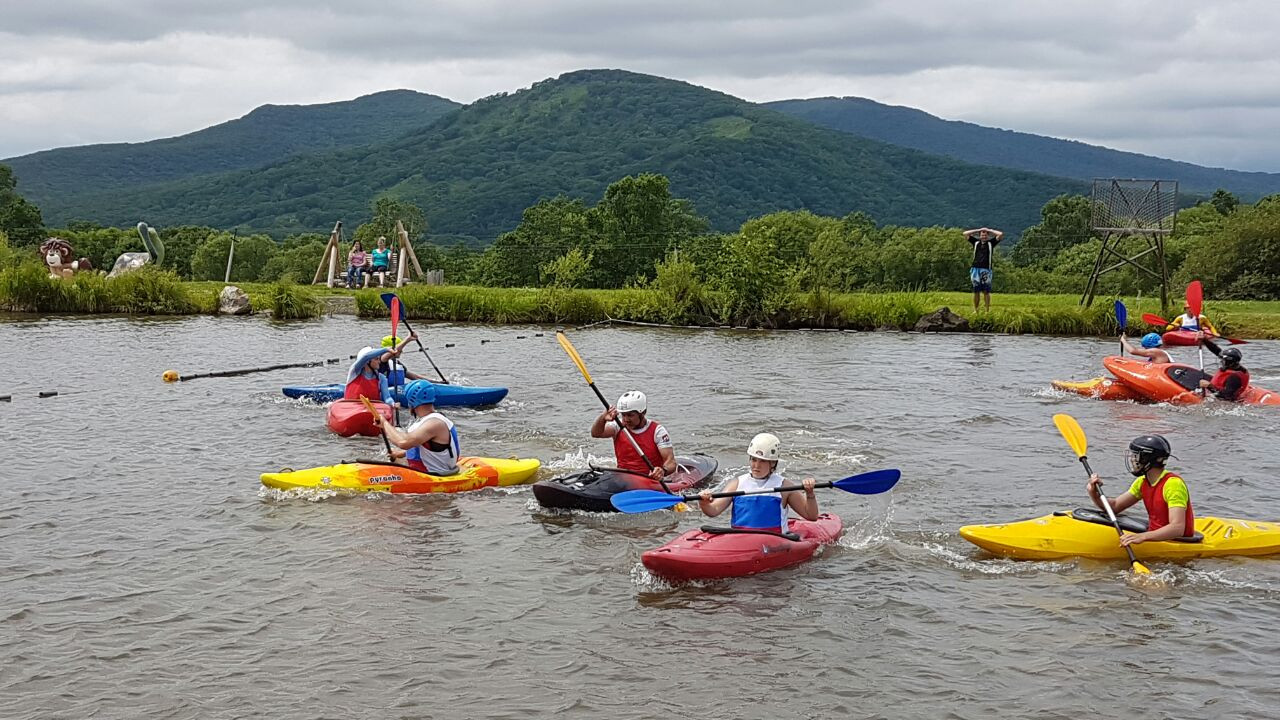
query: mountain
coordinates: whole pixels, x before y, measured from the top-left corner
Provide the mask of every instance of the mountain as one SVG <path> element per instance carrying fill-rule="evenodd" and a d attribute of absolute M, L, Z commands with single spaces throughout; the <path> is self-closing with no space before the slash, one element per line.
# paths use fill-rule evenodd
<path fill-rule="evenodd" d="M 58 222 L 82 218 L 115 225 L 145 220 L 158 225 L 185 223 L 267 230 L 276 234 L 328 228 L 338 218 L 351 226 L 367 217 L 371 200 L 384 194 L 415 202 L 425 210 L 433 233 L 467 235 L 486 242 L 518 224 L 523 209 L 546 197 L 562 194 L 595 202 L 609 183 L 631 173 L 654 172 L 669 176 L 673 194 L 687 199 L 720 230 L 733 229 L 750 217 L 782 209 L 806 209 L 835 216 L 862 209 L 881 223 L 920 225 L 989 225 L 1017 232 L 1039 220 L 1039 207 L 1058 194 L 1085 190 L 1084 184 L 1059 178 L 966 163 L 825 129 L 734 97 L 678 81 L 614 70 L 573 71 L 514 93 L 488 97 L 390 141 L 355 148 L 293 156 L 264 168 L 66 197 L 44 210 Z"/>
<path fill-rule="evenodd" d="M 1250 201 L 1280 191 L 1280 174 L 1212 168 L 1066 140 L 948 120 L 912 108 L 887 105 L 859 97 L 825 98 L 773 101 L 765 106 L 824 127 L 977 164 L 1009 168 L 1089 181 L 1096 177 L 1170 179 L 1179 181 L 1180 191 L 1206 194 L 1223 187 Z"/>
<path fill-rule="evenodd" d="M 58 211 L 84 193 L 260 167 L 294 154 L 387 141 L 413 128 L 426 125 L 461 106 L 448 99 L 407 90 L 379 92 L 348 101 L 310 105 L 265 105 L 240 118 L 182 136 L 139 143 L 101 144 L 48 150 L 0 161 L 12 167 L 19 181 L 18 192 L 46 210 L 45 219 L 64 217 Z"/>

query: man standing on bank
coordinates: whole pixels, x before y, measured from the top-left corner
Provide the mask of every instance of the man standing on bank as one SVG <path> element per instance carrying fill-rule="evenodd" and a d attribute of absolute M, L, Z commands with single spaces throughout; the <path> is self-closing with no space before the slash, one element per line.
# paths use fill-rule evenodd
<path fill-rule="evenodd" d="M 970 273 L 970 278 L 974 293 L 973 300 L 975 311 L 979 309 L 979 300 L 980 294 L 985 295 L 985 309 L 989 311 L 993 272 L 992 267 L 994 248 L 1003 238 L 1003 232 L 985 227 L 964 231 L 964 235 L 973 246 L 973 257 Z"/>

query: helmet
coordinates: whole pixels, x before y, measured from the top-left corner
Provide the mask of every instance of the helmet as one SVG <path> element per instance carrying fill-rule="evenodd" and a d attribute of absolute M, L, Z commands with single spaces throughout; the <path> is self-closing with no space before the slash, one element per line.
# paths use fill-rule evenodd
<path fill-rule="evenodd" d="M 616 408 L 619 413 L 634 412 L 644 413 L 647 409 L 647 399 L 644 393 L 637 391 L 628 391 L 621 395 L 616 404 Z"/>
<path fill-rule="evenodd" d="M 1154 331 L 1145 335 L 1141 339 L 1141 346 L 1149 349 L 1161 347 L 1163 343 L 1162 336 Z"/>
<path fill-rule="evenodd" d="M 405 387 L 404 394 L 407 406 L 412 409 L 422 405 L 433 404 L 436 400 L 436 390 L 435 385 L 426 380 L 419 379 L 409 382 Z"/>
<path fill-rule="evenodd" d="M 1223 368 L 1231 368 L 1238 367 L 1242 360 L 1242 354 L 1239 349 L 1232 347 L 1223 350 L 1220 355 L 1221 364 Z"/>
<path fill-rule="evenodd" d="M 759 433 L 751 441 L 747 450 L 747 454 L 751 457 L 769 461 L 778 461 L 780 453 L 780 441 L 778 437 L 769 433 Z"/>
<path fill-rule="evenodd" d="M 381 343 L 381 347 L 390 349 L 394 349 L 399 344 L 403 344 L 406 340 L 403 338 L 399 338 L 389 335 L 382 338 Z"/>
<path fill-rule="evenodd" d="M 1157 435 L 1146 435 L 1135 438 L 1129 445 L 1129 453 L 1126 459 L 1127 468 L 1135 477 L 1143 475 L 1153 466 L 1163 467 L 1166 460 L 1171 456 L 1171 446 L 1163 436 Z"/>

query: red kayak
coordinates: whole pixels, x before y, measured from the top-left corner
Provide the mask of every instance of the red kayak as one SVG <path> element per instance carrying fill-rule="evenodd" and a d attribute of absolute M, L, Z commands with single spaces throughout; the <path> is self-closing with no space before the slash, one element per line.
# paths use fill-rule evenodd
<path fill-rule="evenodd" d="M 1210 379 L 1210 375 L 1194 367 L 1180 363 L 1158 364 L 1127 357 L 1111 356 L 1103 358 L 1104 367 L 1115 376 L 1117 380 L 1149 401 L 1183 405 L 1202 403 L 1205 398 L 1198 389 L 1200 379 Z M 1252 405 L 1280 405 L 1280 394 L 1251 384 L 1236 402 Z"/>
<path fill-rule="evenodd" d="M 349 437 L 354 435 L 375 436 L 380 435 L 380 431 L 374 423 L 372 416 L 358 399 L 344 399 L 333 402 L 328 408 L 327 425 L 330 430 L 344 437 Z M 374 406 L 385 419 L 391 420 L 393 416 L 391 406 L 374 402 Z"/>
<path fill-rule="evenodd" d="M 1193 346 L 1197 345 L 1196 332 L 1185 330 L 1172 330 L 1162 334 L 1162 339 L 1165 346 Z"/>
<path fill-rule="evenodd" d="M 645 552 L 641 558 L 645 567 L 656 576 L 675 582 L 704 579 L 716 579 L 738 577 L 785 568 L 809 560 L 821 545 L 834 543 L 843 532 L 843 524 L 839 516 L 823 513 L 816 522 L 793 518 L 789 522 L 789 534 L 795 540 L 776 533 L 746 531 L 710 527 L 689 531 L 659 548 Z"/>

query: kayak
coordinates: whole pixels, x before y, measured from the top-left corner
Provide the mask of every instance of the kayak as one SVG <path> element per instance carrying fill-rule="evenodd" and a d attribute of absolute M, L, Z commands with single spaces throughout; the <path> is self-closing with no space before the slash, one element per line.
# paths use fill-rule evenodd
<path fill-rule="evenodd" d="M 790 539 L 775 533 L 743 531 L 705 526 L 699 530 L 692 530 L 658 548 L 644 552 L 641 559 L 645 567 L 656 576 L 675 582 L 692 580 L 740 577 L 789 567 L 809 560 L 820 546 L 835 542 L 843 532 L 842 521 L 838 516 L 824 513 L 815 521 L 792 518 L 789 522 Z"/>
<path fill-rule="evenodd" d="M 1082 396 L 1107 400 L 1142 400 L 1141 395 L 1115 380 L 1109 378 L 1099 377 L 1090 380 L 1078 382 L 1066 381 L 1052 381 L 1051 385 L 1056 389 L 1075 393 Z"/>
<path fill-rule="evenodd" d="M 1163 344 L 1167 346 L 1194 346 L 1198 344 L 1196 337 L 1196 331 L 1180 330 L 1174 330 L 1162 333 Z"/>
<path fill-rule="evenodd" d="M 457 406 L 480 406 L 497 404 L 507 395 L 508 389 L 504 387 L 478 387 L 449 384 L 435 384 L 437 399 L 434 404 L 438 407 Z M 304 399 L 322 403 L 342 399 L 346 387 L 338 383 L 327 385 L 297 386 L 284 386 L 281 392 L 287 397 L 295 399 Z M 403 392 L 395 392 L 397 402 L 404 404 Z"/>
<path fill-rule="evenodd" d="M 458 462 L 462 472 L 452 476 L 435 476 L 400 465 L 386 462 L 363 460 L 301 470 L 286 469 L 276 473 L 264 473 L 259 477 L 263 485 L 283 490 L 302 489 L 323 489 L 361 492 L 414 493 L 456 493 L 487 487 L 520 485 L 533 478 L 540 466 L 538 459 L 510 459 L 463 457 Z"/>
<path fill-rule="evenodd" d="M 616 512 L 609 499 L 618 492 L 641 489 L 662 491 L 662 486 L 648 477 L 601 468 L 588 470 L 537 482 L 531 487 L 538 503 L 544 507 L 602 512 Z M 678 471 L 664 479 L 672 493 L 679 493 L 697 486 L 710 479 L 718 467 L 718 462 L 708 455 L 699 453 L 689 456 L 677 456 Z"/>
<path fill-rule="evenodd" d="M 1119 543 L 1117 532 L 1103 511 L 1091 508 L 1082 508 L 1071 512 L 1062 511 L 1042 517 L 1013 523 L 964 526 L 959 531 L 962 537 L 981 548 L 995 554 L 1018 559 L 1049 560 L 1078 557 L 1106 560 L 1128 559 Z M 1227 556 L 1263 555 L 1280 553 L 1280 523 L 1198 516 L 1195 521 L 1196 538 L 1190 540 L 1147 542 L 1131 546 L 1138 560 L 1167 560 Z M 1120 524 L 1127 532 L 1145 532 L 1148 526 L 1144 520 L 1121 514 Z"/>
<path fill-rule="evenodd" d="M 360 400 L 339 400 L 330 405 L 327 412 L 327 425 L 330 430 L 344 437 L 349 437 L 354 435 L 375 436 L 380 435 L 380 431 L 373 418 Z M 385 419 L 392 420 L 393 415 L 391 407 L 382 403 L 375 402 L 373 405 Z"/>
<path fill-rule="evenodd" d="M 1111 356 L 1103 358 L 1103 366 L 1126 386 L 1151 401 L 1183 405 L 1203 403 L 1206 398 L 1199 391 L 1199 380 L 1210 379 L 1210 375 L 1192 366 L 1178 363 L 1166 364 L 1155 364 L 1127 357 Z M 1280 405 L 1280 394 L 1250 384 L 1236 402 L 1248 405 Z"/>

